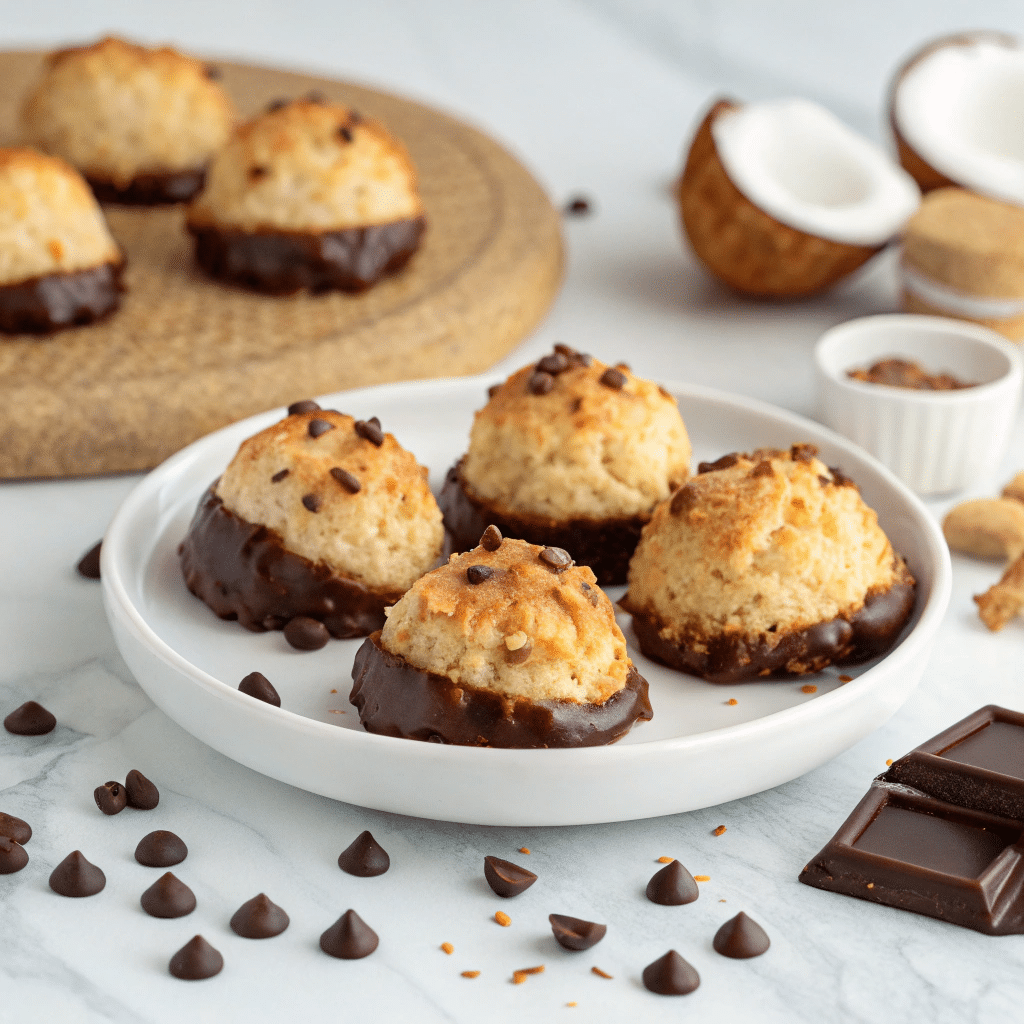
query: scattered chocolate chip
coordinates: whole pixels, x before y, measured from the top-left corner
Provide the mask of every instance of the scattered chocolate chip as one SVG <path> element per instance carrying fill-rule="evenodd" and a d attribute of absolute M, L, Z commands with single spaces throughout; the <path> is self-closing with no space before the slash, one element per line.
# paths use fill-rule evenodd
<path fill-rule="evenodd" d="M 710 472 L 726 469 L 731 467 L 739 461 L 739 457 L 737 453 L 729 453 L 712 462 L 700 462 L 698 465 L 698 475 Z"/>
<path fill-rule="evenodd" d="M 270 101 L 269 101 L 265 109 L 269 113 L 282 109 L 290 104 L 291 100 L 284 98 L 276 98 Z"/>
<path fill-rule="evenodd" d="M 378 447 L 383 444 L 385 435 L 376 416 L 367 421 L 360 420 L 355 422 L 354 427 L 356 434 Z"/>
<path fill-rule="evenodd" d="M 344 469 L 339 467 L 334 467 L 330 470 L 330 474 L 344 489 L 353 494 L 358 493 L 361 489 L 361 483 L 358 478 L 351 473 Z"/>
<path fill-rule="evenodd" d="M 555 352 L 554 354 L 543 357 L 536 365 L 537 371 L 544 372 L 556 376 L 564 372 L 568 369 L 570 364 L 567 356 L 559 352 Z"/>
<path fill-rule="evenodd" d="M 34 701 L 28 701 L 9 714 L 4 720 L 4 728 L 12 734 L 30 736 L 43 735 L 52 731 L 56 725 L 56 718 L 50 712 Z"/>
<path fill-rule="evenodd" d="M 91 896 L 98 893 L 105 887 L 106 879 L 102 870 L 87 860 L 81 852 L 76 850 L 67 856 L 53 871 L 49 877 L 49 885 L 52 890 L 62 896 L 75 898 Z"/>
<path fill-rule="evenodd" d="M 669 950 L 665 955 L 647 966 L 642 975 L 644 986 L 653 993 L 663 995 L 684 995 L 693 992 L 700 985 L 700 978 L 695 969 L 674 950 Z"/>
<path fill-rule="evenodd" d="M 514 665 L 522 664 L 526 662 L 532 654 L 533 646 L 528 639 L 523 645 L 515 649 L 506 648 L 505 658 L 507 663 Z"/>
<path fill-rule="evenodd" d="M 158 806 L 160 797 L 157 787 L 138 770 L 132 769 L 127 775 L 125 785 L 128 806 L 140 810 L 152 810 Z"/>
<path fill-rule="evenodd" d="M 222 72 L 220 68 L 212 65 L 205 66 L 204 73 L 209 80 L 220 80 L 222 77 Z"/>
<path fill-rule="evenodd" d="M 501 384 L 497 384 L 490 386 L 487 390 L 488 399 L 493 399 L 502 386 Z"/>
<path fill-rule="evenodd" d="M 323 92 L 319 90 L 310 90 L 305 94 L 304 99 L 311 104 L 321 105 L 327 102 L 327 98 Z"/>
<path fill-rule="evenodd" d="M 762 477 L 769 477 L 774 476 L 774 471 L 772 464 L 769 460 L 762 460 L 755 466 L 751 472 L 751 476 L 755 478 Z"/>
<path fill-rule="evenodd" d="M 377 842 L 368 830 L 362 832 L 338 857 L 338 866 L 347 873 L 359 877 L 375 877 L 383 874 L 390 868 L 390 859 L 388 854 Z"/>
<path fill-rule="evenodd" d="M 335 429 L 334 424 L 329 421 L 319 418 L 313 418 L 308 423 L 307 431 L 310 437 L 316 439 Z"/>
<path fill-rule="evenodd" d="M 28 823 L 17 817 L 0 811 L 0 837 L 6 837 L 23 846 L 31 840 L 32 830 Z"/>
<path fill-rule="evenodd" d="M 375 951 L 379 943 L 378 936 L 359 916 L 354 910 L 349 909 L 328 929 L 321 935 L 320 942 L 321 949 L 330 956 L 342 959 L 359 959 L 367 956 Z"/>
<path fill-rule="evenodd" d="M 591 948 L 603 939 L 607 931 L 606 925 L 587 921 L 568 916 L 550 914 L 549 919 L 555 939 L 563 948 L 573 951 L 583 951 Z"/>
<path fill-rule="evenodd" d="M 676 489 L 672 496 L 669 510 L 672 515 L 680 515 L 694 507 L 697 502 L 697 489 L 688 484 Z"/>
<path fill-rule="evenodd" d="M 562 548 L 554 547 L 544 547 L 539 555 L 539 559 L 557 572 L 562 572 L 568 568 L 573 564 L 573 560 L 569 553 Z"/>
<path fill-rule="evenodd" d="M 713 940 L 714 949 L 720 954 L 730 958 L 743 959 L 759 956 L 766 952 L 770 945 L 770 938 L 761 926 L 741 911 L 741 912 L 721 926 Z"/>
<path fill-rule="evenodd" d="M 29 858 L 27 853 L 20 844 L 13 839 L 5 835 L 0 835 L 0 875 L 17 873 L 27 865 Z"/>
<path fill-rule="evenodd" d="M 223 956 L 200 935 L 197 935 L 171 957 L 169 964 L 169 971 L 175 977 L 186 981 L 202 980 L 212 977 L 220 973 L 224 965 Z"/>
<path fill-rule="evenodd" d="M 281 699 L 275 688 L 263 674 L 257 671 L 249 674 L 243 678 L 238 687 L 239 691 L 275 707 L 281 707 Z"/>
<path fill-rule="evenodd" d="M 265 177 L 269 174 L 269 170 L 266 166 L 258 165 L 254 165 L 249 168 L 248 175 L 250 181 L 257 181 Z"/>
<path fill-rule="evenodd" d="M 511 862 L 491 856 L 484 856 L 484 872 L 486 880 L 491 888 L 499 897 L 510 898 L 519 895 L 527 889 L 536 881 L 538 876 L 534 873 Z"/>
<path fill-rule="evenodd" d="M 81 557 L 76 567 L 79 574 L 87 579 L 97 580 L 101 578 L 100 561 L 102 541 L 95 544 L 92 548 Z"/>
<path fill-rule="evenodd" d="M 138 844 L 134 854 L 136 861 L 145 866 L 160 868 L 174 866 L 185 860 L 188 854 L 187 846 L 176 834 L 165 830 L 157 830 L 146 835 Z"/>
<path fill-rule="evenodd" d="M 611 367 L 606 369 L 600 378 L 600 383 L 605 386 L 615 390 L 619 390 L 623 388 L 628 381 L 626 375 L 619 370 Z"/>
<path fill-rule="evenodd" d="M 499 549 L 503 539 L 499 528 L 491 523 L 484 531 L 480 539 L 480 545 L 486 550 L 492 552 Z"/>
<path fill-rule="evenodd" d="M 304 507 L 312 513 L 317 513 L 320 509 L 322 505 L 322 499 L 316 494 L 310 493 L 303 496 L 301 500 Z"/>
<path fill-rule="evenodd" d="M 470 584 L 477 585 L 483 583 L 492 578 L 495 574 L 495 570 L 489 566 L 483 565 L 472 565 L 466 571 L 467 580 Z"/>
<path fill-rule="evenodd" d="M 563 214 L 570 216 L 584 216 L 589 215 L 592 211 L 592 202 L 580 194 L 569 199 L 563 207 Z"/>
<path fill-rule="evenodd" d="M 656 904 L 668 906 L 684 905 L 695 901 L 699 895 L 699 889 L 693 877 L 678 860 L 673 860 L 653 875 L 648 884 L 646 891 L 647 898 Z"/>
<path fill-rule="evenodd" d="M 310 412 L 320 411 L 321 408 L 318 403 L 312 400 L 301 400 L 290 405 L 287 409 L 288 415 L 295 415 L 304 414 Z"/>
<path fill-rule="evenodd" d="M 264 939 L 279 935 L 289 926 L 290 920 L 286 912 L 274 903 L 265 895 L 261 893 L 242 905 L 230 919 L 230 926 L 235 933 L 242 937 L 252 939 Z"/>
<path fill-rule="evenodd" d="M 346 125 L 341 125 L 338 130 L 338 134 L 343 141 L 347 143 L 351 143 L 353 138 L 350 128 Z"/>
<path fill-rule="evenodd" d="M 186 916 L 196 908 L 196 899 L 191 889 L 170 872 L 166 872 L 154 884 L 144 891 L 140 899 L 141 907 L 152 917 L 168 919 Z"/>
<path fill-rule="evenodd" d="M 535 371 L 531 376 L 528 383 L 528 389 L 531 394 L 538 395 L 544 395 L 549 393 L 552 389 L 554 385 L 554 377 L 547 373 L 540 371 Z"/>
<path fill-rule="evenodd" d="M 299 650 L 310 651 L 318 650 L 324 647 L 330 640 L 330 634 L 325 625 L 318 620 L 304 616 L 296 616 L 290 620 L 284 628 L 283 633 L 286 640 L 292 647 Z"/>
<path fill-rule="evenodd" d="M 817 456 L 818 450 L 816 446 L 812 444 L 802 443 L 792 445 L 790 452 L 790 457 L 793 462 L 802 462 L 809 463 Z"/>
<path fill-rule="evenodd" d="M 127 804 L 127 795 L 123 786 L 115 781 L 109 781 L 94 790 L 94 799 L 99 810 L 106 815 L 115 815 L 124 809 Z"/>

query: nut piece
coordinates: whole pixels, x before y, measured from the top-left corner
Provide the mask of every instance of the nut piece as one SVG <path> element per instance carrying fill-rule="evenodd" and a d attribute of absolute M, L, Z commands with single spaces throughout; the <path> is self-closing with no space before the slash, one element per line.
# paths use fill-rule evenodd
<path fill-rule="evenodd" d="M 1024 503 L 1024 471 L 1016 475 L 1005 487 L 1002 492 L 1003 498 L 1012 499 Z"/>
<path fill-rule="evenodd" d="M 1006 570 L 1001 580 L 982 595 L 977 595 L 973 598 L 978 605 L 980 618 L 991 631 L 999 631 L 1016 615 L 1024 609 L 1024 555 L 1016 558 Z"/>
<path fill-rule="evenodd" d="M 979 558 L 1012 560 L 1024 552 L 1024 503 L 1007 497 L 991 499 L 976 499 L 959 504 L 949 512 L 943 522 L 943 531 L 950 549 Z"/>

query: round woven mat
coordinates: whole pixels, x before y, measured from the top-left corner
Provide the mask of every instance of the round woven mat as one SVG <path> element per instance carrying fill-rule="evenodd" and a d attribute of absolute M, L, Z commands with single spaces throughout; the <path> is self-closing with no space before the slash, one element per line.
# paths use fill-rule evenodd
<path fill-rule="evenodd" d="M 390 381 L 481 372 L 508 353 L 541 320 L 557 293 L 563 269 L 559 218 L 539 185 L 511 155 L 489 138 L 451 117 L 410 101 L 346 83 L 260 67 L 217 63 L 243 116 L 250 116 L 273 99 L 317 90 L 385 123 L 408 146 L 418 171 L 429 226 L 422 246 L 405 271 L 358 296 L 339 294 L 264 297 L 207 280 L 195 266 L 181 208 L 105 207 L 111 229 L 127 257 L 127 292 L 120 311 L 104 322 L 46 337 L 0 336 L 0 478 L 85 475 L 150 468 L 199 436 L 253 413 L 320 393 Z M 26 88 L 39 71 L 41 53 L 0 53 L 0 145 L 17 142 L 17 110 Z"/>

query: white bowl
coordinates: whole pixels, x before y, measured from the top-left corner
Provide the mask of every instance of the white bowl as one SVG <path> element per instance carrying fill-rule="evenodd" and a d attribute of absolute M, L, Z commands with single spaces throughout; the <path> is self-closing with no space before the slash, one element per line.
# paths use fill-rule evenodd
<path fill-rule="evenodd" d="M 994 472 L 1005 452 L 1020 401 L 1023 363 L 1018 348 L 987 327 L 942 317 L 894 314 L 860 318 L 828 330 L 817 343 L 815 356 L 819 387 L 819 416 L 826 424 L 866 449 L 918 493 L 929 495 L 957 491 Z M 931 373 L 946 372 L 977 386 L 951 391 L 919 391 L 869 383 L 850 378 L 847 372 L 889 357 L 909 358 Z"/>

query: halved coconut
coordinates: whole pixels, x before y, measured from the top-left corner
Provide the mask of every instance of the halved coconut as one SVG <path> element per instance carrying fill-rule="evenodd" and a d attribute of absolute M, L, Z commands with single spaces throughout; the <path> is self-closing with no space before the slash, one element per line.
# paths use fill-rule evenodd
<path fill-rule="evenodd" d="M 897 72 L 890 93 L 889 114 L 901 162 L 924 191 L 955 184 L 999 199 L 1024 205 L 1024 52 L 1015 38 L 998 33 L 980 32 L 949 36 L 930 43 L 911 57 Z"/>
<path fill-rule="evenodd" d="M 879 148 L 852 131 L 821 106 L 795 99 L 744 105 L 722 100 L 713 105 L 694 137 L 679 184 L 679 201 L 684 229 L 697 256 L 715 276 L 739 291 L 763 297 L 801 296 L 823 290 L 858 268 L 894 237 L 917 208 L 921 198 L 914 181 Z"/>

